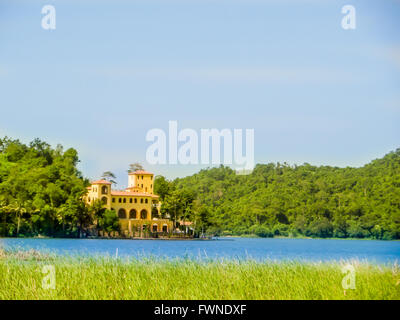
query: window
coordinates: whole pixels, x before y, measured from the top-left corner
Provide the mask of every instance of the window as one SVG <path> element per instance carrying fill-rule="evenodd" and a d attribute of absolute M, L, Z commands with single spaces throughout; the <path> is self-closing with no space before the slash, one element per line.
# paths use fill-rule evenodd
<path fill-rule="evenodd" d="M 147 219 L 147 211 L 144 209 L 143 209 L 140 214 L 142 220 L 143 219 Z"/>
<path fill-rule="evenodd" d="M 135 198 L 134 201 L 134 203 L 137 203 L 137 198 Z"/>
<path fill-rule="evenodd" d="M 164 232 L 168 232 L 168 227 L 165 223 L 162 228 L 163 233 Z"/>
<path fill-rule="evenodd" d="M 119 198 L 119 203 L 121 203 L 121 198 Z"/>
<path fill-rule="evenodd" d="M 102 197 L 101 200 L 102 204 L 105 205 L 106 205 L 108 201 L 106 197 Z"/>
<path fill-rule="evenodd" d="M 130 197 L 129 202 L 132 203 L 132 198 L 131 199 Z"/>
<path fill-rule="evenodd" d="M 101 188 L 102 192 L 102 194 L 107 194 L 108 192 L 108 187 L 106 186 L 102 186 L 102 190 Z"/>
<path fill-rule="evenodd" d="M 148 199 L 145 199 L 145 203 L 148 203 Z"/>
<path fill-rule="evenodd" d="M 158 227 L 157 224 L 154 224 L 152 227 L 152 232 L 157 232 L 158 231 Z"/>
<path fill-rule="evenodd" d="M 118 217 L 121 219 L 126 219 L 126 213 L 125 209 L 121 208 L 122 209 L 119 209 L 118 213 Z"/>
<path fill-rule="evenodd" d="M 115 203 L 115 198 L 112 198 L 112 202 Z"/>
<path fill-rule="evenodd" d="M 129 213 L 129 218 L 132 219 L 136 219 L 137 213 L 135 209 L 131 209 Z"/>
<path fill-rule="evenodd" d="M 126 198 L 123 198 L 123 203 L 126 203 Z"/>
<path fill-rule="evenodd" d="M 140 202 L 141 203 L 143 203 L 143 199 L 141 197 Z"/>

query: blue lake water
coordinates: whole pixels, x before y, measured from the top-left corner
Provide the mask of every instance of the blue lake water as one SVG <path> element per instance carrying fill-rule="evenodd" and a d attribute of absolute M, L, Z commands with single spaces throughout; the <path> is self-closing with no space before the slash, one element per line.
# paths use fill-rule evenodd
<path fill-rule="evenodd" d="M 326 261 L 334 260 L 338 261 L 343 260 L 356 259 L 379 263 L 392 263 L 400 261 L 400 241 L 349 240 L 296 239 L 262 238 L 221 238 L 209 241 L 199 240 L 193 240 L 189 241 L 177 240 L 168 241 L 164 240 L 121 240 L 87 239 L 31 239 L 1 238 L 0 247 L 7 248 L 13 248 L 34 249 L 46 252 L 53 252 L 64 255 L 82 254 L 110 256 L 115 256 L 118 250 L 118 256 L 125 256 L 144 257 L 149 256 L 156 257 L 181 258 L 186 257 L 198 259 L 213 258 L 243 259 L 250 258 L 260 260 L 270 259 L 275 260 Z"/>

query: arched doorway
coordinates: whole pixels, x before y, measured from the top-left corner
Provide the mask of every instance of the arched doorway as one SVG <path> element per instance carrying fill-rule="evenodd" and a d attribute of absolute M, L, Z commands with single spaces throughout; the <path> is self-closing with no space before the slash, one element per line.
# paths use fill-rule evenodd
<path fill-rule="evenodd" d="M 158 225 L 157 224 L 153 224 L 152 228 L 152 232 L 156 233 L 158 230 Z"/>
<path fill-rule="evenodd" d="M 167 231 L 168 233 L 168 227 L 165 223 L 162 228 L 162 231 L 166 233 Z"/>
<path fill-rule="evenodd" d="M 143 209 L 142 211 L 141 209 L 141 215 L 140 213 L 141 219 L 147 219 L 147 210 Z"/>
<path fill-rule="evenodd" d="M 131 209 L 129 213 L 129 219 L 136 219 L 137 217 L 137 213 L 135 209 Z"/>
<path fill-rule="evenodd" d="M 108 201 L 107 197 L 103 197 L 102 196 L 101 201 L 103 205 L 107 205 Z"/>
<path fill-rule="evenodd" d="M 121 219 L 126 219 L 126 213 L 125 209 L 121 208 L 122 209 L 119 209 L 118 213 L 118 217 Z"/>

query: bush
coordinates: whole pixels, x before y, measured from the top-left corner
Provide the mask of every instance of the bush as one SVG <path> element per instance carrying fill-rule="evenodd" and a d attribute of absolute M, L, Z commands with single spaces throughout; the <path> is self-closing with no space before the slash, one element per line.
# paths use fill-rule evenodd
<path fill-rule="evenodd" d="M 309 229 L 312 234 L 318 237 L 324 238 L 328 237 L 332 237 L 333 233 L 333 227 L 329 220 L 327 218 L 323 218 L 312 222 Z"/>
<path fill-rule="evenodd" d="M 254 232 L 257 236 L 265 238 L 268 237 L 273 237 L 273 233 L 272 232 L 268 227 L 263 225 L 260 225 L 255 228 Z"/>

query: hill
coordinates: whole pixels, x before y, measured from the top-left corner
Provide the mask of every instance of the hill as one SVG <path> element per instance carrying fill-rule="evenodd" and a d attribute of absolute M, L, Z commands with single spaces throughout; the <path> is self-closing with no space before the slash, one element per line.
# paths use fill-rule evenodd
<path fill-rule="evenodd" d="M 258 164 L 250 175 L 237 175 L 235 171 L 224 166 L 202 170 L 194 175 L 168 182 L 162 177 L 156 178 L 159 184 L 157 188 L 165 202 L 164 211 L 174 215 L 174 205 L 178 207 L 176 215 L 178 220 L 187 219 L 195 221 L 199 228 L 217 234 L 236 235 L 255 234 L 266 237 L 279 236 L 299 236 L 320 237 L 394 239 L 400 239 L 400 148 L 360 168 L 343 168 L 327 166 L 314 166 L 307 164 L 293 166 L 278 163 Z"/>

